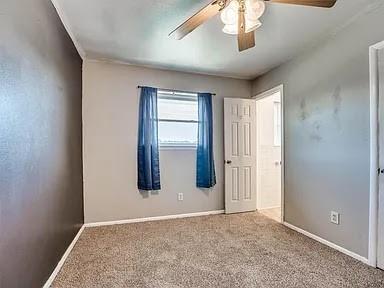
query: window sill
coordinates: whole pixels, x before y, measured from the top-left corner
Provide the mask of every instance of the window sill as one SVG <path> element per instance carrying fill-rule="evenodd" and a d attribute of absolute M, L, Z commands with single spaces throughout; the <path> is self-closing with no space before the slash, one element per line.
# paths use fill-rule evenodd
<path fill-rule="evenodd" d="M 195 145 L 182 145 L 162 144 L 164 145 L 160 145 L 159 148 L 161 150 L 196 150 L 197 148 L 197 146 Z"/>

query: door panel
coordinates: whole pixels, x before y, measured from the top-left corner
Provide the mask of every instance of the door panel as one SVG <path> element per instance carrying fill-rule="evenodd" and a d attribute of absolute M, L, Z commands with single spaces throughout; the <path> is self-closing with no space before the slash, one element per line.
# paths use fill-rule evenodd
<path fill-rule="evenodd" d="M 231 167 L 231 172 L 232 172 L 231 176 L 232 186 L 232 196 L 231 200 L 234 201 L 238 201 L 240 200 L 239 193 L 239 168 L 237 167 Z"/>
<path fill-rule="evenodd" d="M 256 107 L 255 100 L 230 98 L 224 98 L 225 144 L 225 199 L 226 213 L 235 213 L 239 212 L 252 211 L 256 210 L 256 125 Z"/>

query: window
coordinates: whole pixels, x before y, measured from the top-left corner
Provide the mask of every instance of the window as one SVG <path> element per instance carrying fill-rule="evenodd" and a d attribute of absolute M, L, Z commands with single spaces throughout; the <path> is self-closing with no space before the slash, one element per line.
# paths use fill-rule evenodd
<path fill-rule="evenodd" d="M 197 94 L 193 93 L 175 92 L 160 90 L 158 92 L 158 106 L 159 128 L 158 134 L 160 146 L 167 146 L 188 147 L 197 145 L 198 113 L 198 109 Z"/>
<path fill-rule="evenodd" d="M 282 135 L 281 126 L 281 103 L 279 102 L 274 102 L 274 142 L 274 146 L 281 146 L 281 133 Z"/>

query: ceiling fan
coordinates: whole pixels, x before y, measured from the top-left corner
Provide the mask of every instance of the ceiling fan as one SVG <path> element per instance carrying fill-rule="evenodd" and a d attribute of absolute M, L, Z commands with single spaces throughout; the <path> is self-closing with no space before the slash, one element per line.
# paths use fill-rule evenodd
<path fill-rule="evenodd" d="M 173 36 L 175 39 L 180 40 L 199 26 L 212 17 L 221 11 L 221 19 L 225 25 L 223 29 L 223 32 L 228 34 L 237 35 L 238 41 L 238 47 L 240 52 L 246 50 L 255 46 L 255 30 L 261 26 L 262 24 L 259 19 L 263 14 L 265 10 L 265 2 L 270 2 L 301 5 L 328 8 L 333 7 L 338 0 L 215 0 L 203 8 L 169 34 L 169 36 Z"/>

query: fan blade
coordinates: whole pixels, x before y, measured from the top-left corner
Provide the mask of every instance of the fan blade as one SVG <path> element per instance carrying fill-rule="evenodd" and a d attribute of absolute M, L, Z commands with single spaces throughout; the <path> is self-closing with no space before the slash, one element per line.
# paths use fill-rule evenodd
<path fill-rule="evenodd" d="M 291 4 L 300 5 L 310 6 L 319 7 L 330 8 L 334 6 L 337 1 L 338 0 L 264 0 L 267 1 L 277 3 Z"/>
<path fill-rule="evenodd" d="M 212 2 L 208 5 L 203 8 L 195 14 L 169 34 L 169 36 L 174 36 L 175 39 L 180 40 L 210 18 L 214 16 L 226 6 L 227 1 L 221 0 L 217 0 Z"/>
<path fill-rule="evenodd" d="M 255 46 L 255 36 L 253 31 L 251 32 L 246 33 L 245 30 L 245 11 L 244 7 L 243 7 L 239 9 L 238 32 L 238 47 L 240 52 L 246 50 Z"/>

